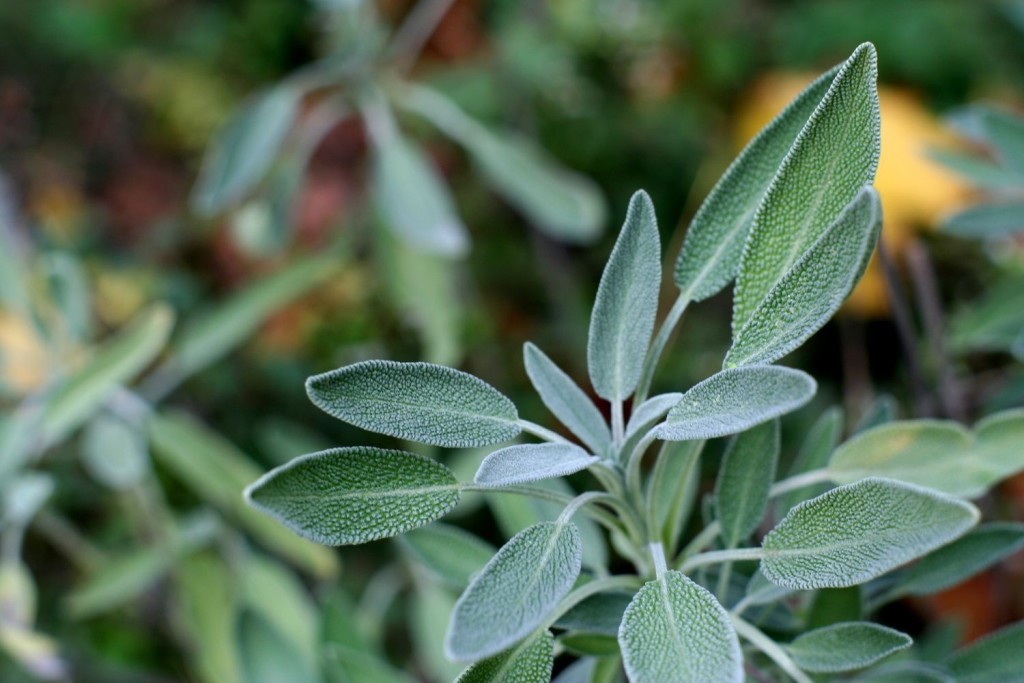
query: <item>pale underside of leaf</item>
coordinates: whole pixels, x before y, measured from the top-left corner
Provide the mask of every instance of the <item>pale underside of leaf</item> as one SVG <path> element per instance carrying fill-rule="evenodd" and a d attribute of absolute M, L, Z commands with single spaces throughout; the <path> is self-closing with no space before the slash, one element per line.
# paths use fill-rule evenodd
<path fill-rule="evenodd" d="M 521 444 L 507 447 L 489 454 L 483 461 L 475 476 L 475 482 L 482 485 L 498 487 L 525 483 L 569 475 L 587 468 L 601 459 L 572 444 L 548 443 L 546 444 Z"/>

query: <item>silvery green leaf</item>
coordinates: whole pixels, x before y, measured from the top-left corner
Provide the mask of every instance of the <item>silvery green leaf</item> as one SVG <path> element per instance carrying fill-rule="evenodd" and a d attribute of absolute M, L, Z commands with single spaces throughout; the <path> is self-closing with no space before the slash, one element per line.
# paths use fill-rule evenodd
<path fill-rule="evenodd" d="M 744 599 L 749 605 L 754 606 L 768 604 L 779 601 L 795 592 L 794 589 L 786 588 L 778 586 L 767 579 L 759 569 L 750 578 L 747 584 Z"/>
<path fill-rule="evenodd" d="M 848 204 L 830 227 L 807 250 L 765 295 L 746 323 L 734 336 L 733 343 L 724 360 L 724 367 L 771 363 L 799 347 L 834 315 L 862 275 L 877 241 L 881 226 L 881 207 L 877 193 L 872 187 L 866 187 Z"/>
<path fill-rule="evenodd" d="M 810 376 L 799 370 L 774 366 L 749 366 L 723 370 L 691 388 L 668 414 L 664 423 L 656 429 L 658 438 L 669 441 L 705 439 L 737 433 L 800 408 L 812 398 L 816 390 L 816 383 Z"/>
<path fill-rule="evenodd" d="M 659 453 L 653 472 L 649 480 L 647 495 L 647 504 L 660 532 L 660 538 L 667 552 L 674 552 L 693 509 L 700 481 L 700 457 L 706 442 L 702 440 L 677 442 L 667 442 Z"/>
<path fill-rule="evenodd" d="M 979 512 L 974 506 L 962 500 L 925 488 L 893 480 L 869 478 L 853 484 L 839 487 L 798 505 L 764 538 L 761 571 L 768 579 L 781 586 L 802 589 L 852 586 L 869 580 L 959 538 L 978 522 Z"/>
<path fill-rule="evenodd" d="M 472 661 L 498 654 L 515 644 L 539 626 L 562 598 L 571 590 L 581 568 L 582 548 L 578 528 L 570 522 L 543 522 L 527 528 L 505 544 L 470 584 L 457 603 L 445 643 L 447 656 L 458 661 Z"/>
<path fill-rule="evenodd" d="M 976 527 L 959 539 L 925 556 L 902 572 L 894 583 L 886 588 L 883 595 L 873 600 L 874 604 L 881 604 L 908 595 L 926 595 L 938 592 L 956 585 L 1024 548 L 1024 524 L 1005 522 L 993 522 Z"/>
<path fill-rule="evenodd" d="M 674 392 L 652 396 L 635 408 L 626 425 L 624 442 L 629 443 L 634 437 L 638 437 L 651 428 L 667 414 L 683 397 L 683 393 Z M 623 452 L 630 452 L 624 446 Z"/>
<path fill-rule="evenodd" d="M 243 562 L 238 573 L 238 595 L 244 602 L 246 608 L 263 619 L 278 635 L 281 640 L 287 642 L 302 661 L 299 665 L 309 670 L 319 669 L 318 662 L 320 646 L 319 633 L 319 608 L 306 587 L 296 573 L 282 563 L 262 555 L 250 554 Z"/>
<path fill-rule="evenodd" d="M 524 345 L 524 362 L 527 373 L 534 388 L 540 396 L 545 406 L 585 444 L 595 455 L 604 456 L 609 450 L 611 438 L 607 423 L 598 409 L 577 384 L 539 349 L 535 344 L 528 342 Z"/>
<path fill-rule="evenodd" d="M 1024 174 L 1003 167 L 985 158 L 973 153 L 934 148 L 926 151 L 928 157 L 958 174 L 974 185 L 982 189 L 994 192 L 1001 192 L 1012 191 L 1020 187 Z"/>
<path fill-rule="evenodd" d="M 852 680 L 858 683 L 958 683 L 946 668 L 931 663 L 909 660 L 885 663 L 866 672 Z"/>
<path fill-rule="evenodd" d="M 513 133 L 492 130 L 464 113 L 459 107 L 436 91 L 423 87 L 409 86 L 401 92 L 400 102 L 430 120 L 444 133 L 465 147 L 491 185 L 540 229 L 556 239 L 574 242 L 590 242 L 601 233 L 605 216 L 605 207 L 600 192 L 592 181 L 565 168 L 530 140 Z"/>
<path fill-rule="evenodd" d="M 217 134 L 207 150 L 197 184 L 193 190 L 191 201 L 193 208 L 203 216 L 212 216 L 242 198 L 265 174 L 279 150 L 294 120 L 303 92 L 290 85 L 281 85 L 261 92 L 249 98 L 229 119 Z"/>
<path fill-rule="evenodd" d="M 554 655 L 554 640 L 550 631 L 544 630 L 531 636 L 513 648 L 473 664 L 461 674 L 455 683 L 549 683 L 553 667 Z"/>
<path fill-rule="evenodd" d="M 362 683 L 371 681 L 375 683 L 413 683 L 413 679 L 403 672 L 396 669 L 380 655 L 371 651 L 330 643 L 325 646 L 323 654 L 324 671 L 330 683 Z M 289 677 L 282 680 L 291 680 Z"/>
<path fill-rule="evenodd" d="M 727 613 L 713 595 L 680 572 L 668 571 L 657 580 L 648 582 L 635 596 L 624 614 L 619 633 L 624 665 L 629 679 L 635 683 L 738 683 L 743 681 L 743 659 L 738 640 Z"/>
<path fill-rule="evenodd" d="M 247 683 L 277 683 L 287 680 L 299 680 L 311 683 L 318 683 L 321 679 L 319 672 L 312 663 L 299 652 L 291 642 L 260 615 L 250 610 L 244 610 L 240 616 L 238 626 L 238 643 L 242 672 L 242 682 Z"/>
<path fill-rule="evenodd" d="M 411 531 L 400 537 L 399 541 L 403 549 L 417 564 L 427 570 L 432 578 L 452 588 L 463 590 L 474 575 L 480 571 L 495 553 L 495 548 L 485 541 L 461 528 L 441 523 L 435 523 Z"/>
<path fill-rule="evenodd" d="M 311 377 L 306 382 L 307 394 L 315 405 L 335 417 L 370 431 L 444 447 L 470 447 L 487 445 L 511 439 L 519 433 L 517 410 L 511 401 L 488 384 L 470 374 L 442 366 L 425 363 L 405 363 L 390 361 L 365 361 Z"/>
<path fill-rule="evenodd" d="M 444 655 L 444 640 L 457 597 L 452 591 L 442 585 L 428 582 L 415 582 L 414 592 L 411 598 L 411 611 L 408 630 L 413 643 L 414 659 L 417 663 L 417 669 L 423 669 L 427 679 L 433 681 L 452 681 L 458 678 L 465 667 L 463 663 L 453 662 Z"/>
<path fill-rule="evenodd" d="M 840 441 L 843 431 L 844 413 L 840 407 L 832 407 L 824 412 L 809 429 L 799 451 L 790 466 L 789 477 L 826 467 L 831 454 Z M 793 490 L 779 498 L 777 502 L 777 515 L 782 516 L 797 503 L 824 492 L 823 485 L 819 484 Z"/>
<path fill-rule="evenodd" d="M 7 527 L 22 528 L 26 527 L 44 506 L 54 491 L 55 483 L 51 475 L 35 471 L 24 471 L 7 481 L 3 482 L 2 495 L 2 517 L 0 517 L 0 525 Z"/>
<path fill-rule="evenodd" d="M 371 135 L 373 146 L 373 196 L 377 210 L 386 227 L 410 246 L 425 251 L 452 256 L 463 256 L 469 248 L 469 238 L 466 229 L 458 215 L 448 188 L 438 172 L 420 149 L 406 139 L 395 129 L 384 135 Z"/>
<path fill-rule="evenodd" d="M 769 501 L 769 490 L 774 480 L 780 448 L 780 432 L 778 420 L 772 420 L 737 435 L 731 439 L 723 458 L 715 489 L 715 509 L 722 528 L 721 536 L 727 547 L 736 547 L 755 530 L 763 517 Z"/>
<path fill-rule="evenodd" d="M 752 140 L 732 163 L 706 198 L 687 230 L 685 241 L 676 264 L 675 280 L 684 295 L 695 301 L 706 299 L 721 290 L 736 276 L 744 244 L 759 206 L 768 188 L 778 173 L 780 165 L 808 120 L 831 85 L 838 71 L 836 66 L 810 84 Z"/>
<path fill-rule="evenodd" d="M 874 47 L 867 43 L 858 47 L 840 69 L 825 95 L 792 146 L 758 209 L 742 255 L 734 296 L 733 329 L 734 338 L 753 317 L 757 309 L 779 281 L 819 238 L 875 174 L 880 150 L 880 118 L 876 85 L 877 61 Z"/>
<path fill-rule="evenodd" d="M 83 343 L 92 337 L 93 323 L 92 294 L 88 275 L 82 262 L 69 252 L 53 251 L 42 254 L 33 264 L 38 276 L 44 283 L 47 297 L 52 306 L 57 309 L 56 314 L 62 334 L 77 343 Z"/>
<path fill-rule="evenodd" d="M 910 647 L 913 641 L 909 636 L 890 628 L 868 622 L 848 622 L 813 630 L 802 634 L 785 648 L 798 666 L 805 671 L 818 673 L 848 671 L 866 667 L 896 652 Z"/>
<path fill-rule="evenodd" d="M 445 466 L 431 459 L 411 453 L 367 447 L 351 447 L 334 449 L 298 457 L 289 463 L 270 471 L 246 489 L 245 496 L 250 505 L 279 521 L 301 536 L 326 545 L 358 544 L 394 536 L 436 520 L 454 507 L 459 501 L 459 484 Z"/>
<path fill-rule="evenodd" d="M 947 217 L 942 224 L 942 232 L 965 238 L 1002 238 L 1009 237 L 1024 231 L 1024 200 L 1006 200 L 976 205 Z M 1020 183 L 1024 186 L 1024 177 Z"/>
<path fill-rule="evenodd" d="M 1018 445 L 1024 441 L 1024 410 L 1012 410 L 996 414 L 978 423 L 973 432 L 952 421 L 920 420 L 889 423 L 861 433 L 837 449 L 828 466 L 830 477 L 838 483 L 848 483 L 867 476 L 882 476 L 909 482 L 962 497 L 973 498 L 984 494 L 992 485 L 1024 469 L 1024 450 Z"/>
<path fill-rule="evenodd" d="M 623 400 L 632 394 L 638 383 L 656 317 L 661 274 L 660 239 L 653 203 L 645 192 L 639 190 L 631 199 L 624 224 L 602 275 L 591 317 L 587 350 L 588 370 L 593 387 L 601 397 L 614 401 Z"/>
<path fill-rule="evenodd" d="M 1018 683 L 1023 680 L 1020 655 L 1024 648 L 1024 622 L 1017 622 L 979 640 L 953 654 L 945 662 L 953 672 L 957 683 Z"/>
<path fill-rule="evenodd" d="M 475 482 L 482 485 L 497 487 L 509 486 L 569 475 L 587 468 L 601 459 L 572 444 L 550 443 L 541 444 L 518 444 L 495 451 L 484 459 L 475 476 Z"/>
<path fill-rule="evenodd" d="M 137 426 L 110 415 L 101 415 L 93 420 L 87 427 L 83 435 L 82 454 L 82 464 L 91 477 L 102 485 L 112 490 L 121 491 L 129 489 L 140 483 L 149 473 L 150 467 L 146 436 L 144 432 Z"/>
<path fill-rule="evenodd" d="M 618 634 L 623 614 L 633 598 L 633 594 L 619 591 L 607 591 L 593 595 L 576 605 L 566 612 L 556 621 L 555 626 L 562 629 L 592 633 L 597 633 L 614 636 Z"/>

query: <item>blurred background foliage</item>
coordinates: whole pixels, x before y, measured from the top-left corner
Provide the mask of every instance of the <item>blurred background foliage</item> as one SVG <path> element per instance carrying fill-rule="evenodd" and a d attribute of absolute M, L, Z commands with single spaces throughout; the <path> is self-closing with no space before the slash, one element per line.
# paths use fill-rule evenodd
<path fill-rule="evenodd" d="M 631 192 L 644 187 L 657 207 L 667 254 L 676 255 L 686 222 L 737 151 L 808 79 L 870 39 L 880 52 L 884 144 L 878 182 L 886 215 L 883 251 L 842 314 L 795 359 L 823 382 L 816 403 L 790 422 L 787 446 L 831 403 L 844 407 L 849 425 L 891 414 L 973 419 L 1024 400 L 1022 159 L 1011 114 L 1024 108 L 1024 4 L 1018 0 L 700 0 L 406 1 L 310 0 L 38 0 L 0 3 L 0 401 L 0 485 L 3 493 L 0 622 L 0 679 L 102 681 L 446 680 L 456 673 L 436 643 L 458 586 L 410 566 L 432 566 L 413 545 L 384 544 L 336 553 L 306 545 L 243 508 L 239 491 L 262 471 L 304 452 L 367 438 L 313 410 L 302 393 L 305 376 L 365 357 L 427 359 L 464 366 L 514 397 L 525 416 L 541 418 L 520 363 L 522 342 L 532 338 L 574 376 L 583 377 L 586 318 L 604 261 Z M 1024 612 L 1020 558 L 933 600 L 902 604 L 897 620 L 951 639 L 978 636 Z M 669 352 L 661 376 L 664 390 L 688 385 L 712 373 L 727 342 L 728 296 L 703 305 Z M 451 519 L 498 543 L 542 512 L 511 500 L 480 516 L 469 499 Z M 1017 481 L 990 503 L 1009 518 L 1024 515 L 1024 483 Z M 441 232 L 425 238 L 402 229 L 429 215 Z M 458 451 L 445 457 L 470 473 L 479 454 Z M 277 665 L 306 674 L 274 679 Z"/>

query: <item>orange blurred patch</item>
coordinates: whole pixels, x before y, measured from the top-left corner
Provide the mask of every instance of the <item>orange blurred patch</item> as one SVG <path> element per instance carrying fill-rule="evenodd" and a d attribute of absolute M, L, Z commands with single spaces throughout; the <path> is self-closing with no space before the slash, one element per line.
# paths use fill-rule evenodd
<path fill-rule="evenodd" d="M 50 359 L 44 342 L 31 324 L 19 316 L 0 311 L 0 374 L 4 387 L 18 395 L 25 395 L 42 386 L 49 376 Z"/>
<path fill-rule="evenodd" d="M 892 253 L 898 254 L 919 229 L 933 227 L 939 217 L 966 203 L 972 194 L 969 185 L 928 157 L 927 150 L 936 147 L 956 147 L 958 141 L 921 103 L 910 90 L 879 86 L 881 117 L 882 149 L 875 185 L 882 199 L 884 218 L 882 237 Z M 745 144 L 812 80 L 812 74 L 777 73 L 767 75 L 756 84 L 742 103 L 736 117 L 736 137 L 740 147 Z M 881 317 L 889 312 L 883 277 L 875 258 L 843 309 L 862 317 Z"/>

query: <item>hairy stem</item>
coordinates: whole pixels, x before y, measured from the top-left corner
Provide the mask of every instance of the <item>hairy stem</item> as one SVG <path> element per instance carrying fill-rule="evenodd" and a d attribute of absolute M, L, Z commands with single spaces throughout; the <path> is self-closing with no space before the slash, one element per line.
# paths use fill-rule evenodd
<path fill-rule="evenodd" d="M 830 481 L 829 473 L 827 469 L 817 469 L 795 475 L 780 481 L 773 485 L 769 492 L 769 496 L 773 498 L 805 487 Z"/>
<path fill-rule="evenodd" d="M 709 545 L 712 541 L 720 535 L 721 531 L 721 525 L 719 521 L 714 521 L 706 526 L 681 551 L 674 564 L 678 567 L 682 565 L 689 557 L 699 552 Z"/>
<path fill-rule="evenodd" d="M 713 564 L 728 562 L 750 560 L 760 560 L 764 554 L 763 548 L 737 548 L 727 550 L 711 551 L 695 555 L 684 561 L 680 570 L 687 573 L 698 567 Z"/>
<path fill-rule="evenodd" d="M 556 443 L 573 445 L 571 441 L 553 431 L 542 426 L 527 420 L 519 419 L 516 423 L 523 431 L 550 442 Z"/>

